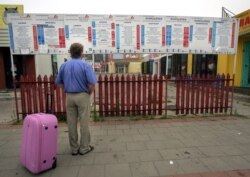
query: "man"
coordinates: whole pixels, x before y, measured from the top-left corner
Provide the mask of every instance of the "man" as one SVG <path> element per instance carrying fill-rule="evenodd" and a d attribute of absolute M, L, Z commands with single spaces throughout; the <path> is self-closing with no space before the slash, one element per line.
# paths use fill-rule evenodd
<path fill-rule="evenodd" d="M 88 124 L 88 119 L 90 116 L 90 94 L 94 91 L 94 87 L 96 83 L 96 78 L 91 66 L 85 62 L 82 58 L 83 52 L 83 46 L 78 43 L 73 43 L 70 47 L 70 51 L 71 59 L 62 64 L 60 68 L 59 73 L 56 79 L 56 84 L 62 84 L 64 87 L 64 91 L 66 94 L 66 104 L 67 120 L 69 132 L 69 141 L 72 153 L 73 156 L 78 154 L 83 155 L 93 150 L 95 148 L 90 145 L 90 134 Z M 80 144 L 78 143 L 78 139 L 77 124 L 79 118 L 80 124 Z"/>

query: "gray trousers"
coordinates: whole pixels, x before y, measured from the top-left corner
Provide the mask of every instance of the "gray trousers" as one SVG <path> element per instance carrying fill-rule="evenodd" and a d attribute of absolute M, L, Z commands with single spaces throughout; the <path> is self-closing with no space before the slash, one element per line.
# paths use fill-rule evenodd
<path fill-rule="evenodd" d="M 66 96 L 66 103 L 67 117 L 67 121 L 69 133 L 69 141 L 72 153 L 74 153 L 78 152 L 78 150 L 82 153 L 86 152 L 89 148 L 90 142 L 90 133 L 88 125 L 88 120 L 90 116 L 90 95 L 86 93 L 67 93 Z M 78 142 L 78 134 L 77 125 L 79 119 L 80 125 L 80 145 Z"/>

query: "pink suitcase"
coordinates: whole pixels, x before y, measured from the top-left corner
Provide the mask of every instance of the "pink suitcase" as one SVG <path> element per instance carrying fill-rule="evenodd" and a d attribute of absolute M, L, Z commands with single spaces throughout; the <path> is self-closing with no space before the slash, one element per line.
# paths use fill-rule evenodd
<path fill-rule="evenodd" d="M 22 164 L 31 172 L 36 174 L 51 168 L 55 168 L 56 166 L 57 139 L 57 130 L 58 122 L 56 117 L 51 114 L 39 113 L 37 114 L 31 114 L 27 116 L 24 120 L 22 131 L 22 137 L 21 146 L 20 159 Z"/>

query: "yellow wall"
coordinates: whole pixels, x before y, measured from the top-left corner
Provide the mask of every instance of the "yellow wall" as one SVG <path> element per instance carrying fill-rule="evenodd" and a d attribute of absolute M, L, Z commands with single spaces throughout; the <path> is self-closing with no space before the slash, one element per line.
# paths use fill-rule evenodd
<path fill-rule="evenodd" d="M 19 13 L 23 13 L 23 5 L 16 5 L 4 4 L 0 4 L 0 28 L 7 28 L 7 23 L 5 18 L 3 17 L 6 16 L 6 9 L 10 9 L 8 10 L 12 12 L 17 11 Z"/>
<path fill-rule="evenodd" d="M 115 73 L 115 63 L 112 61 L 111 63 L 110 61 L 108 65 L 109 69 L 109 73 L 112 74 L 110 73 Z"/>
<path fill-rule="evenodd" d="M 188 58 L 187 67 L 187 74 L 192 74 L 192 54 L 188 54 Z"/>
<path fill-rule="evenodd" d="M 250 43 L 250 37 L 246 37 L 242 36 L 243 37 L 239 37 L 238 43 L 237 58 L 236 64 L 235 79 L 235 86 L 241 86 L 242 71 L 243 57 L 243 46 L 244 42 L 249 41 Z M 234 55 L 218 55 L 217 68 L 217 73 L 220 74 L 225 74 L 229 73 L 231 77 L 233 75 L 234 61 Z"/>
<path fill-rule="evenodd" d="M 141 62 L 130 62 L 128 68 L 128 73 L 141 73 Z"/>

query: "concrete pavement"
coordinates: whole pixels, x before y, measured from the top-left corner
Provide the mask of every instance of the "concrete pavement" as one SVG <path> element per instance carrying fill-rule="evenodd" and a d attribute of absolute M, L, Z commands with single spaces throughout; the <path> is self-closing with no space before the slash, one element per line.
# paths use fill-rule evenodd
<path fill-rule="evenodd" d="M 152 176 L 150 177 L 181 175 L 185 177 L 192 173 L 192 176 L 211 176 L 215 177 L 215 174 L 222 174 L 219 176 L 236 176 L 238 174 L 248 175 L 250 171 L 250 119 L 234 118 L 230 119 L 228 118 L 204 119 L 191 119 L 134 121 L 111 121 L 91 123 L 90 127 L 92 138 L 92 143 L 95 147 L 94 151 L 84 156 L 71 156 L 68 141 L 66 125 L 60 125 L 59 129 L 58 148 L 58 165 L 56 169 L 45 172 L 39 175 L 33 175 L 23 168 L 19 161 L 19 151 L 21 132 L 21 126 L 5 126 L 0 129 L 0 177 L 26 177 L 33 176 L 56 177 L 141 177 Z"/>

